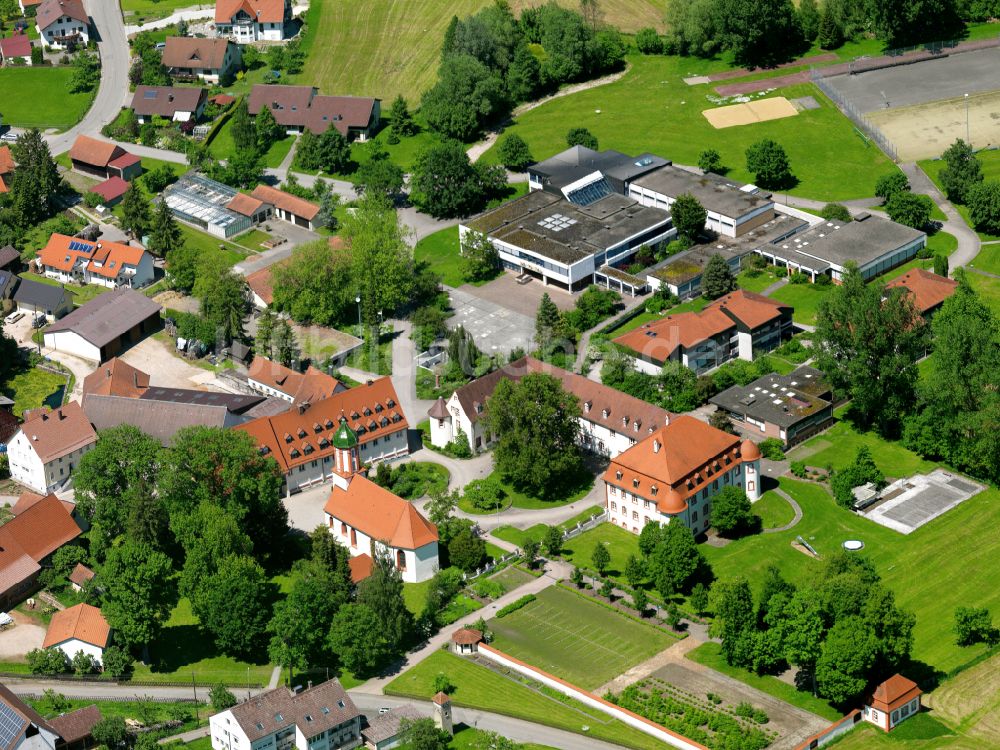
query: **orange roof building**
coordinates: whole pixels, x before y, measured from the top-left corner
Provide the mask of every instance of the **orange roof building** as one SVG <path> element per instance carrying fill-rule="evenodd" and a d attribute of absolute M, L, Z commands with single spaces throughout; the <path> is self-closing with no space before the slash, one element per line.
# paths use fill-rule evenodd
<path fill-rule="evenodd" d="M 15 166 L 9 145 L 0 146 L 0 193 L 5 193 L 9 191 L 9 183 L 13 175 Z"/>
<path fill-rule="evenodd" d="M 319 205 L 278 189 L 265 185 L 259 185 L 251 192 L 251 197 L 263 203 L 270 204 L 273 208 L 275 217 L 290 223 L 312 230 L 316 228 L 315 220 L 320 210 Z"/>
<path fill-rule="evenodd" d="M 314 403 L 347 390 L 346 386 L 333 377 L 310 365 L 304 374 L 263 357 L 255 357 L 248 370 L 248 384 L 250 388 L 265 395 L 280 398 L 293 404 Z"/>
<path fill-rule="evenodd" d="M 39 251 L 38 260 L 44 275 L 62 283 L 79 282 L 114 288 L 124 286 L 136 288 L 142 287 L 152 282 L 154 278 L 153 258 L 143 247 L 114 242 L 90 241 L 61 234 L 52 234 L 46 246 Z"/>
<path fill-rule="evenodd" d="M 91 176 L 107 179 L 116 176 L 128 182 L 142 174 L 141 159 L 114 143 L 97 139 L 84 135 L 78 135 L 69 153 L 73 169 Z"/>
<path fill-rule="evenodd" d="M 930 317 L 940 308 L 944 301 L 954 293 L 958 286 L 958 281 L 918 268 L 910 270 L 886 284 L 886 289 L 903 288 L 910 295 L 918 312 L 926 318 Z"/>
<path fill-rule="evenodd" d="M 365 555 L 374 559 L 377 553 L 388 554 L 406 582 L 417 583 L 430 579 L 438 569 L 438 530 L 413 505 L 358 473 L 348 479 L 346 487 L 334 486 L 324 508 L 328 527 L 337 540 L 347 546 L 353 556 Z"/>
<path fill-rule="evenodd" d="M 363 464 L 402 457 L 410 453 L 407 438 L 408 422 L 402 411 L 391 378 L 384 377 L 312 402 L 306 401 L 294 404 L 285 412 L 252 420 L 235 428 L 248 433 L 258 445 L 261 454 L 273 456 L 286 478 L 286 490 L 290 493 L 318 484 L 333 481 L 339 476 L 350 476 Z M 335 445 L 340 432 L 342 419 L 351 432 L 357 448 L 353 466 L 346 467 Z"/>
<path fill-rule="evenodd" d="M 98 608 L 85 603 L 81 603 L 64 610 L 56 612 L 51 619 L 43 644 L 43 648 L 57 648 L 64 652 L 71 660 L 79 650 L 89 654 L 100 662 L 105 648 L 110 644 L 111 629 Z"/>
<path fill-rule="evenodd" d="M 21 427 L 8 444 L 8 451 L 11 475 L 14 480 L 39 493 L 46 494 L 65 484 L 82 456 L 96 444 L 97 435 L 78 402 L 72 401 L 52 411 L 47 407 L 26 412 Z"/>
<path fill-rule="evenodd" d="M 271 41 L 283 41 L 286 37 L 286 24 L 292 20 L 292 9 L 290 0 L 216 0 L 215 21 L 217 33 L 222 36 L 230 36 L 237 42 L 243 44 L 264 40 Z"/>
<path fill-rule="evenodd" d="M 268 266 L 250 274 L 246 278 L 246 282 L 251 291 L 254 305 L 259 309 L 264 309 L 273 303 L 273 286 L 272 267 Z"/>
<path fill-rule="evenodd" d="M 140 398 L 150 388 L 150 375 L 138 369 L 118 358 L 114 357 L 96 368 L 93 372 L 83 380 L 83 395 L 116 396 L 128 398 Z"/>
<path fill-rule="evenodd" d="M 606 487 L 606 506 L 613 523 L 638 534 L 648 522 L 667 523 L 678 521 L 683 523 L 697 535 L 706 531 L 711 524 L 711 498 L 725 487 L 735 486 L 743 490 L 752 502 L 760 497 L 760 452 L 754 443 L 717 429 L 694 417 L 681 415 L 611 461 L 603 477 Z"/>
<path fill-rule="evenodd" d="M 863 718 L 888 732 L 904 720 L 920 712 L 922 692 L 915 682 L 897 673 L 875 687 L 870 696 L 866 699 L 863 711 Z"/>
<path fill-rule="evenodd" d="M 772 350 L 792 335 L 792 307 L 762 295 L 739 289 L 715 300 L 700 311 L 675 314 L 642 325 L 614 339 L 614 343 L 628 350 L 635 358 L 636 369 L 656 375 L 667 361 L 679 362 L 700 374 L 736 357 L 751 361 L 756 354 Z"/>

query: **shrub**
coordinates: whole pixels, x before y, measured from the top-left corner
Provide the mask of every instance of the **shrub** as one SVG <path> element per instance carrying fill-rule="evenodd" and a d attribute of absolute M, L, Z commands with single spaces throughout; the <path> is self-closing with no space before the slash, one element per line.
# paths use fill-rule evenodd
<path fill-rule="evenodd" d="M 476 595 L 482 598 L 497 599 L 505 593 L 504 586 L 497 581 L 487 578 L 482 578 L 474 583 L 473 590 Z"/>
<path fill-rule="evenodd" d="M 116 680 L 128 679 L 131 675 L 133 664 L 133 659 L 130 653 L 125 649 L 119 646 L 110 646 L 105 651 L 103 655 L 103 665 L 105 673 L 109 674 Z"/>
<path fill-rule="evenodd" d="M 70 672 L 70 661 L 60 649 L 44 649 L 36 648 L 28 652 L 26 656 L 30 671 L 34 674 L 41 674 L 52 675 Z"/>
<path fill-rule="evenodd" d="M 755 710 L 749 702 L 743 701 L 735 706 L 734 713 L 737 715 L 744 718 L 752 718 Z"/>
<path fill-rule="evenodd" d="M 967 646 L 982 642 L 993 645 L 998 639 L 998 631 L 993 626 L 990 613 L 987 608 L 965 607 L 960 607 L 955 610 L 955 621 L 956 643 L 960 646 Z"/>
<path fill-rule="evenodd" d="M 537 599 L 533 594 L 528 594 L 505 606 L 498 610 L 495 616 L 499 619 L 508 615 L 526 606 Z"/>
<path fill-rule="evenodd" d="M 439 673 L 434 680 L 434 689 L 436 693 L 440 692 L 449 695 L 455 691 L 455 687 L 445 673 Z"/>
<path fill-rule="evenodd" d="M 209 701 L 214 711 L 220 712 L 236 705 L 237 700 L 233 693 L 222 683 L 217 683 L 211 690 L 209 694 Z"/>
<path fill-rule="evenodd" d="M 832 278 L 825 274 L 821 274 L 816 277 L 814 284 L 818 286 L 828 286 L 832 284 Z"/>
<path fill-rule="evenodd" d="M 769 723 L 769 718 L 767 714 L 761 709 L 755 709 L 752 716 L 753 719 L 756 723 L 761 725 Z"/>
<path fill-rule="evenodd" d="M 792 284 L 807 284 L 810 280 L 808 275 L 804 273 L 798 271 L 791 274 L 788 281 Z"/>
<path fill-rule="evenodd" d="M 783 449 L 783 443 L 780 439 L 774 438 L 768 438 L 757 445 L 763 457 L 775 461 L 780 461 L 785 459 L 785 455 Z"/>
<path fill-rule="evenodd" d="M 848 222 L 853 219 L 849 211 L 844 205 L 837 203 L 828 203 L 820 210 L 820 216 L 827 220 L 838 220 L 844 222 Z"/>
<path fill-rule="evenodd" d="M 774 275 L 779 278 L 783 278 L 787 276 L 789 271 L 784 267 L 775 267 L 773 271 Z"/>
<path fill-rule="evenodd" d="M 71 662 L 72 668 L 76 675 L 81 676 L 95 673 L 100 671 L 100 666 L 95 657 L 81 650 L 76 652 Z"/>
<path fill-rule="evenodd" d="M 793 475 L 800 478 L 805 478 L 807 474 L 806 466 L 804 461 L 792 461 L 790 467 L 790 469 Z"/>

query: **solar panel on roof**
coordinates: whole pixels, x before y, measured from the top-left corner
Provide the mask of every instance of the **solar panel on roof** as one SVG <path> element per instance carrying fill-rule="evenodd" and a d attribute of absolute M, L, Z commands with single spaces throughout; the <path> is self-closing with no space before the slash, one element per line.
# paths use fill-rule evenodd
<path fill-rule="evenodd" d="M 157 90 L 148 90 L 144 92 L 144 99 L 153 99 L 157 98 L 158 94 Z"/>
<path fill-rule="evenodd" d="M 9 706 L 5 703 L 0 702 L 0 742 L 4 747 L 11 746 L 15 738 L 20 734 L 24 724 L 24 719 Z"/>
<path fill-rule="evenodd" d="M 92 246 L 88 244 L 73 240 L 69 244 L 69 249 L 76 251 L 83 251 L 88 252 L 92 250 Z"/>

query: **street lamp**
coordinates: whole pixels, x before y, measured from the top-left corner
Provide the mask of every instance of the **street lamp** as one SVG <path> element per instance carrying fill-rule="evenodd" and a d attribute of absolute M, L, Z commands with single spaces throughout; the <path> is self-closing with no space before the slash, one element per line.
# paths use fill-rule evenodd
<path fill-rule="evenodd" d="M 970 130 L 969 115 L 969 94 L 965 92 L 964 97 L 965 101 L 967 133 L 966 141 L 971 146 Z"/>
<path fill-rule="evenodd" d="M 361 308 L 360 306 L 361 298 L 359 294 L 356 298 L 356 302 L 358 306 L 358 320 L 359 332 L 362 326 L 361 315 Z"/>

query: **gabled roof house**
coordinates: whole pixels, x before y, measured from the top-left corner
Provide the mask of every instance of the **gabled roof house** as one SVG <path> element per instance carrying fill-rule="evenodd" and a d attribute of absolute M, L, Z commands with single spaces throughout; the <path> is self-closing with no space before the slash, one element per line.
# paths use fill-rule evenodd
<path fill-rule="evenodd" d="M 69 152 L 69 156 L 74 170 L 95 177 L 106 179 L 117 176 L 128 182 L 142 174 L 141 160 L 138 156 L 131 154 L 117 144 L 79 134 Z"/>
<path fill-rule="evenodd" d="M 43 648 L 58 648 L 71 660 L 79 651 L 92 656 L 98 664 L 102 664 L 104 651 L 111 643 L 111 628 L 98 608 L 86 603 L 80 603 L 54 614 L 51 620 L 43 642 Z"/>
<path fill-rule="evenodd" d="M 201 80 L 211 83 L 219 83 L 235 74 L 241 63 L 241 53 L 238 45 L 226 39 L 211 39 L 172 36 L 166 38 L 161 60 L 170 75 L 181 80 Z"/>
<path fill-rule="evenodd" d="M 90 20 L 82 0 L 43 0 L 38 6 L 36 12 L 36 28 L 45 46 L 62 49 L 72 46 L 86 46 L 90 40 Z"/>
<path fill-rule="evenodd" d="M 40 493 L 48 493 L 67 482 L 80 458 L 93 447 L 97 439 L 96 433 L 87 419 L 79 403 L 71 401 L 53 410 L 46 407 L 26 412 L 20 429 L 9 442 L 7 448 L 12 479 Z"/>
<path fill-rule="evenodd" d="M 318 135 L 334 127 L 349 140 L 365 141 L 376 134 L 380 121 L 380 99 L 366 97 L 332 96 L 319 95 L 316 88 L 309 86 L 277 85 L 258 84 L 253 86 L 248 101 L 248 108 L 251 115 L 256 116 L 264 108 L 269 109 L 278 124 L 285 127 L 288 132 L 293 133 L 309 130 Z"/>
<path fill-rule="evenodd" d="M 216 0 L 215 17 L 216 34 L 221 37 L 228 37 L 241 44 L 245 44 L 260 41 L 283 41 L 286 37 L 286 25 L 292 20 L 292 6 L 290 0 Z"/>
<path fill-rule="evenodd" d="M 100 285 L 109 288 L 128 287 L 137 288 L 145 286 L 154 280 L 153 258 L 142 246 L 106 241 L 91 241 L 59 234 L 53 234 L 44 248 L 39 251 L 38 261 L 45 276 L 64 283 L 75 282 Z"/>

